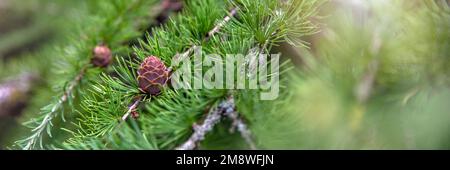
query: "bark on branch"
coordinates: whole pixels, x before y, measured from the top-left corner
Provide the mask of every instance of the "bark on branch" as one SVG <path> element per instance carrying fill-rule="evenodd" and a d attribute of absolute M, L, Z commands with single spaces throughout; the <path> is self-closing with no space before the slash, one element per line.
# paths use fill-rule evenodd
<path fill-rule="evenodd" d="M 214 127 L 217 123 L 219 123 L 222 117 L 224 112 L 233 105 L 230 101 L 231 100 L 226 100 L 221 103 L 216 107 L 211 108 L 207 116 L 204 120 L 202 124 L 199 125 L 195 124 L 193 126 L 193 131 L 194 131 L 190 138 L 185 142 L 183 144 L 176 148 L 176 150 L 192 150 L 196 148 L 199 142 L 203 140 L 208 132 L 210 132 Z"/>
<path fill-rule="evenodd" d="M 175 149 L 178 150 L 192 150 L 198 147 L 198 143 L 200 143 L 205 137 L 208 132 L 212 131 L 215 125 L 219 123 L 221 119 L 225 116 L 231 119 L 233 123 L 233 127 L 237 128 L 241 135 L 247 143 L 252 150 L 256 149 L 256 147 L 251 136 L 251 132 L 248 130 L 247 126 L 243 120 L 239 116 L 235 109 L 234 97 L 229 97 L 228 99 L 221 102 L 217 107 L 211 108 L 208 114 L 203 123 L 199 125 L 195 124 L 193 126 L 193 133 L 190 138 L 181 145 Z"/>

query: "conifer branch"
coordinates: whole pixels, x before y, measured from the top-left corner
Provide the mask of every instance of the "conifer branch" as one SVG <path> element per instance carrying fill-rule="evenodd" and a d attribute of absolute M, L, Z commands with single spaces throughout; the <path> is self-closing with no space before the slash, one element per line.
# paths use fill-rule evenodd
<path fill-rule="evenodd" d="M 129 106 L 127 112 L 126 111 L 125 115 L 123 115 L 121 119 L 122 121 L 126 121 L 126 120 L 130 115 L 132 112 L 136 110 L 140 103 L 143 98 L 141 95 L 140 97 L 139 97 L 134 101 L 132 105 Z"/>
<path fill-rule="evenodd" d="M 231 100 L 227 100 L 222 102 L 216 107 L 211 108 L 207 116 L 204 120 L 202 124 L 199 125 L 195 124 L 193 126 L 193 133 L 187 141 L 186 141 L 178 147 L 177 146 L 176 150 L 192 150 L 196 148 L 199 142 L 201 142 L 205 137 L 208 132 L 212 131 L 215 125 L 220 122 L 221 119 L 224 113 L 230 109 L 233 104 Z"/>
<path fill-rule="evenodd" d="M 239 8 L 235 7 L 212 29 L 209 31 L 207 35 L 203 40 L 205 42 L 209 41 L 209 39 L 219 32 L 232 18 L 236 16 Z M 173 57 L 175 61 L 182 61 L 190 56 L 191 53 L 195 50 L 196 46 L 197 45 L 192 45 L 191 47 L 187 49 L 184 53 L 180 54 L 178 54 Z M 172 69 L 172 66 L 168 68 L 168 71 L 171 72 L 173 68 Z"/>
<path fill-rule="evenodd" d="M 304 11 L 297 9 L 295 5 L 287 6 L 280 6 L 278 2 L 269 0 L 261 1 L 244 1 L 235 5 L 227 15 L 223 16 L 223 3 L 212 0 L 200 0 L 187 5 L 184 15 L 180 15 L 169 22 L 165 28 L 152 30 L 153 34 L 149 34 L 146 42 L 140 41 L 143 49 L 138 48 L 134 49 L 139 58 L 146 60 L 151 57 L 155 57 L 165 61 L 171 60 L 172 64 L 177 61 L 189 59 L 199 43 L 205 43 L 209 52 L 217 52 L 221 54 L 230 53 L 244 53 L 249 51 L 255 54 L 260 54 L 269 49 L 271 45 L 282 41 L 290 35 L 301 35 L 308 34 L 311 29 L 306 27 L 312 25 L 308 22 L 303 22 L 304 18 L 313 14 L 297 15 Z M 252 149 L 256 148 L 244 120 L 240 119 L 235 109 L 234 101 L 230 101 L 231 97 L 222 101 L 218 101 L 218 105 L 211 109 L 204 108 L 221 96 L 225 98 L 225 94 L 206 90 L 205 93 L 196 91 L 189 93 L 181 93 L 169 91 L 158 96 L 148 96 L 157 95 L 145 90 L 148 97 L 155 97 L 159 98 L 145 107 L 148 112 L 162 112 L 159 114 L 144 116 L 139 121 L 146 132 L 156 136 L 155 142 L 162 148 L 172 148 L 174 143 L 184 136 L 190 135 L 190 139 L 175 148 L 180 150 L 195 149 L 200 141 L 218 124 L 223 117 L 230 116 L 235 126 Z M 142 103 L 143 99 L 133 100 L 128 100 L 139 95 L 144 95 L 140 83 L 135 71 L 125 64 L 114 69 L 121 78 L 116 79 L 107 75 L 102 82 L 107 85 L 100 85 L 91 99 L 87 99 L 85 106 L 87 112 L 81 121 L 78 133 L 73 135 L 81 142 L 74 145 L 80 145 L 84 143 L 86 138 L 92 137 L 96 138 L 117 132 L 110 130 L 117 127 L 117 110 L 127 111 L 123 116 L 120 112 L 122 120 L 119 125 L 123 123 Z M 192 124 L 191 120 L 195 120 L 203 110 L 209 110 L 202 122 L 194 126 L 191 134 L 187 134 Z M 211 37 L 220 32 L 226 26 L 223 38 L 218 39 Z M 314 3 L 298 3 L 308 11 Z M 230 24 L 232 17 L 239 13 L 240 19 Z M 253 64 L 268 62 L 258 57 Z M 206 9 L 202 7 L 215 5 L 216 9 Z M 130 67 L 134 68 L 140 64 L 132 62 Z M 125 100 L 130 102 L 117 106 L 116 102 L 121 103 Z M 172 72 L 172 67 L 167 67 L 168 72 Z M 240 14 L 237 7 L 245 11 Z M 298 32 L 298 27 L 306 28 Z M 281 11 L 284 7 L 288 8 L 285 12 Z M 302 20 L 302 24 L 293 24 L 298 22 Z M 277 9 L 277 13 L 269 12 Z M 178 54 L 177 51 L 185 51 Z M 140 71 L 145 67 L 139 67 Z"/>
<path fill-rule="evenodd" d="M 208 41 L 209 39 L 210 38 L 220 31 L 222 27 L 228 23 L 237 13 L 238 12 L 238 8 L 236 7 L 232 9 L 227 16 L 226 15 L 222 21 L 221 21 L 209 32 L 208 33 L 207 38 L 206 36 L 205 41 Z"/>
<path fill-rule="evenodd" d="M 194 132 L 189 139 L 176 149 L 179 150 L 191 150 L 195 148 L 198 142 L 202 141 L 207 132 L 211 131 L 214 126 L 216 125 L 223 115 L 229 117 L 233 122 L 233 126 L 235 126 L 241 134 L 241 135 L 249 145 L 251 149 L 257 149 L 251 137 L 251 134 L 246 125 L 237 115 L 235 111 L 234 98 L 230 95 L 227 100 L 222 102 L 216 112 L 222 112 L 220 113 L 208 114 L 208 115 L 204 122 L 201 126 L 193 125 Z M 270 42 L 270 38 L 268 38 L 260 46 L 258 50 L 256 55 L 258 56 L 264 53 L 264 50 L 269 46 Z M 257 58 L 259 62 L 254 61 L 250 61 L 249 65 L 249 69 L 256 69 L 257 63 L 265 62 L 260 59 L 262 58 Z M 218 28 L 222 27 L 224 24 L 220 24 L 214 28 L 210 33 L 218 32 Z M 231 16 L 234 16 L 237 12 L 237 8 L 234 8 L 230 13 Z M 221 23 L 225 23 L 229 21 L 228 15 Z M 269 35 L 273 36 L 275 35 L 279 30 L 276 30 Z M 217 120 L 218 121 L 212 121 L 210 120 Z"/>
<path fill-rule="evenodd" d="M 58 103 L 62 103 L 66 102 L 69 96 L 72 95 L 74 88 L 79 85 L 80 82 L 85 74 L 87 70 L 89 65 L 85 65 L 75 77 L 71 82 L 68 88 L 64 91 L 63 95 L 58 102 Z"/>
<path fill-rule="evenodd" d="M 226 114 L 228 118 L 229 118 L 234 122 L 232 123 L 233 129 L 237 129 L 240 133 L 242 137 L 246 142 L 252 150 L 256 150 L 257 148 L 254 142 L 252 137 L 251 132 L 248 128 L 248 127 L 243 120 L 239 117 L 237 112 L 236 111 L 230 112 L 227 114 Z"/>
<path fill-rule="evenodd" d="M 256 145 L 255 145 L 251 136 L 251 133 L 244 122 L 241 118 L 239 118 L 238 114 L 235 109 L 234 97 L 229 96 L 227 100 L 222 101 L 217 107 L 211 109 L 205 119 L 201 125 L 194 124 L 193 127 L 194 132 L 187 141 L 186 140 L 183 144 L 176 148 L 176 150 L 191 150 L 195 149 L 198 145 L 198 143 L 202 141 L 208 132 L 209 132 L 213 129 L 215 125 L 219 123 L 221 119 L 225 116 L 231 119 L 233 123 L 232 124 L 232 128 L 235 127 L 239 131 L 241 135 L 252 150 L 256 150 Z"/>
<path fill-rule="evenodd" d="M 208 34 L 209 35 L 204 38 L 204 41 L 208 41 L 210 37 L 214 36 L 215 34 L 219 32 L 222 27 L 232 19 L 237 13 L 238 8 L 233 8 L 229 13 L 228 15 L 224 17 L 224 19 L 217 24 Z M 194 51 L 196 46 L 194 45 L 193 45 L 181 54 L 178 54 L 172 57 L 176 60 L 177 60 L 181 61 L 190 56 L 190 54 Z M 123 115 L 122 119 L 124 122 L 131 113 L 133 111 L 138 107 L 140 103 L 143 98 L 141 97 L 139 97 L 128 109 L 128 111 Z M 170 72 L 171 72 L 173 68 L 172 69 L 172 66 L 167 69 L 169 73 Z"/>
<path fill-rule="evenodd" d="M 234 129 L 237 129 L 248 145 L 249 145 L 250 149 L 255 150 L 257 149 L 255 144 L 253 140 L 251 135 L 251 131 L 250 131 L 245 123 L 242 118 L 239 117 L 238 113 L 235 109 L 234 99 L 231 96 L 232 107 L 233 108 L 228 108 L 233 110 L 228 110 L 225 112 L 225 116 L 232 120 L 232 131 L 234 131 Z"/>
<path fill-rule="evenodd" d="M 39 139 L 42 149 L 42 135 L 45 131 L 45 129 L 50 136 L 51 136 L 50 128 L 53 126 L 51 122 L 58 112 L 62 108 L 64 104 L 72 94 L 75 88 L 80 82 L 85 74 L 88 67 L 88 64 L 81 69 L 81 70 L 75 77 L 71 82 L 69 86 L 64 92 L 62 96 L 60 97 L 56 103 L 48 113 L 45 113 L 45 115 L 39 125 L 33 129 L 32 130 L 33 134 L 29 137 L 19 142 L 26 142 L 26 144 L 23 149 L 25 150 L 29 150 L 33 148 L 38 140 Z"/>
<path fill-rule="evenodd" d="M 42 136 L 45 131 L 51 138 L 51 127 L 53 126 L 52 121 L 58 114 L 60 111 L 64 111 L 64 107 L 65 103 L 70 101 L 76 88 L 80 84 L 91 65 L 90 63 L 87 63 L 79 70 L 77 74 L 68 84 L 67 88 L 64 89 L 61 96 L 53 102 L 42 108 L 41 116 L 36 119 L 32 119 L 24 124 L 27 125 L 31 125 L 32 130 L 33 134 L 30 136 L 22 140 L 16 142 L 19 146 L 23 146 L 23 149 L 33 149 L 39 139 L 41 148 L 43 148 L 42 143 Z M 119 25 L 123 23 L 129 22 L 127 16 L 140 17 L 148 14 L 144 14 L 137 16 L 133 16 L 132 14 L 128 14 L 127 11 L 135 10 L 135 8 L 142 8 L 144 1 L 138 0 L 133 3 L 129 4 L 123 4 L 122 10 L 117 10 L 115 15 L 106 16 L 107 19 L 100 29 L 101 33 L 109 31 L 104 29 L 110 29 L 112 34 L 110 36 L 104 35 L 103 39 L 108 42 L 117 34 L 121 31 L 131 28 L 128 27 L 123 27 L 111 26 L 111 24 L 115 24 Z M 123 36 L 116 35 L 122 39 L 116 42 L 111 42 L 110 46 L 119 45 L 123 41 L 128 40 L 131 36 Z M 98 35 L 88 36 L 82 38 L 86 39 L 91 39 Z M 105 8 L 104 11 L 95 11 L 100 13 L 110 9 Z M 84 41 L 80 43 L 88 44 L 89 41 Z M 135 28 L 133 26 L 132 30 L 127 31 L 134 31 Z M 63 121 L 65 121 L 63 114 L 62 116 Z M 70 57 L 76 57 L 71 54 Z M 116 22 L 109 22 L 114 20 Z M 84 48 L 79 50 L 85 50 Z"/>

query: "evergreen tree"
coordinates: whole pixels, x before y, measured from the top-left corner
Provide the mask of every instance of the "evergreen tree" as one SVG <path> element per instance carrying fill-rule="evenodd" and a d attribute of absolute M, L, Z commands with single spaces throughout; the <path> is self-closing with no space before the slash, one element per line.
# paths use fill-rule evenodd
<path fill-rule="evenodd" d="M 22 119 L 27 128 L 13 137 L 14 143 L 8 146 L 12 149 L 162 149 L 166 150 L 219 149 L 407 149 L 448 149 L 450 145 L 450 109 L 446 103 L 450 99 L 449 82 L 450 6 L 447 0 L 422 1 L 418 0 L 385 1 L 307 0 L 161 0 L 113 0 L 109 1 L 90 1 L 44 2 L 42 6 L 30 3 L 37 10 L 43 10 L 45 5 L 54 4 L 56 10 L 38 18 L 29 28 L 8 36 L 8 41 L 0 41 L 0 54 L 4 62 L 0 63 L 0 115 L 16 112 L 24 112 Z M 51 40 L 34 52 L 14 57 L 9 51 L 38 37 L 53 28 Z M 270 90 L 275 90 L 275 97 L 263 99 Z M 206 82 L 205 77 L 211 80 L 198 89 L 195 82 Z M 227 68 L 227 61 L 238 67 Z M 222 67 L 218 72 L 211 72 L 216 66 Z M 59 17 L 59 11 L 68 11 Z M 24 104 L 26 109 L 18 111 Z"/>

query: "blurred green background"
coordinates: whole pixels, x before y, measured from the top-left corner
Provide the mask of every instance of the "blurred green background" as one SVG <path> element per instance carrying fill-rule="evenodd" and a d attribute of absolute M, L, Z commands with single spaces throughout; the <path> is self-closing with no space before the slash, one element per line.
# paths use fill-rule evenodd
<path fill-rule="evenodd" d="M 303 39 L 309 43 L 309 48 L 297 47 L 288 49 L 280 48 L 281 52 L 291 56 L 297 68 L 288 88 L 295 94 L 278 105 L 268 105 L 268 110 L 276 109 L 277 114 L 268 118 L 261 114 L 253 119 L 251 130 L 261 140 L 260 144 L 267 148 L 292 149 L 450 149 L 450 143 L 450 31 L 450 15 L 448 1 L 442 0 L 432 6 L 421 0 L 332 0 L 321 7 L 321 17 L 311 18 L 321 26 L 321 32 Z M 49 62 L 59 57 L 45 55 L 55 47 L 64 43 L 67 36 L 86 16 L 86 4 L 76 0 L 0 0 L 0 149 L 6 149 L 15 139 L 30 131 L 21 125 L 23 121 L 35 116 L 51 97 L 52 88 Z"/>

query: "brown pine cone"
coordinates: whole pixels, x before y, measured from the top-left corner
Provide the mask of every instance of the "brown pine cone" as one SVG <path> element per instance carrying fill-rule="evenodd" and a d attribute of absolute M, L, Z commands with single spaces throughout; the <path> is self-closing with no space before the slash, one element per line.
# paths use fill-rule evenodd
<path fill-rule="evenodd" d="M 138 119 L 139 115 L 140 114 L 136 111 L 132 111 L 131 114 L 132 118 L 137 119 Z"/>
<path fill-rule="evenodd" d="M 95 47 L 93 51 L 94 57 L 93 55 L 92 61 L 91 61 L 94 66 L 99 67 L 106 67 L 111 64 L 112 60 L 112 54 L 110 49 L 105 45 L 99 45 Z"/>
<path fill-rule="evenodd" d="M 167 10 L 180 11 L 183 7 L 183 2 L 180 0 L 163 0 L 162 7 L 163 9 L 167 11 Z"/>
<path fill-rule="evenodd" d="M 169 74 L 165 65 L 160 59 L 154 56 L 148 56 L 143 62 L 140 67 L 138 71 L 138 83 L 141 91 L 145 93 L 147 93 L 151 95 L 157 95 L 161 92 L 161 88 L 167 83 L 168 77 Z"/>

